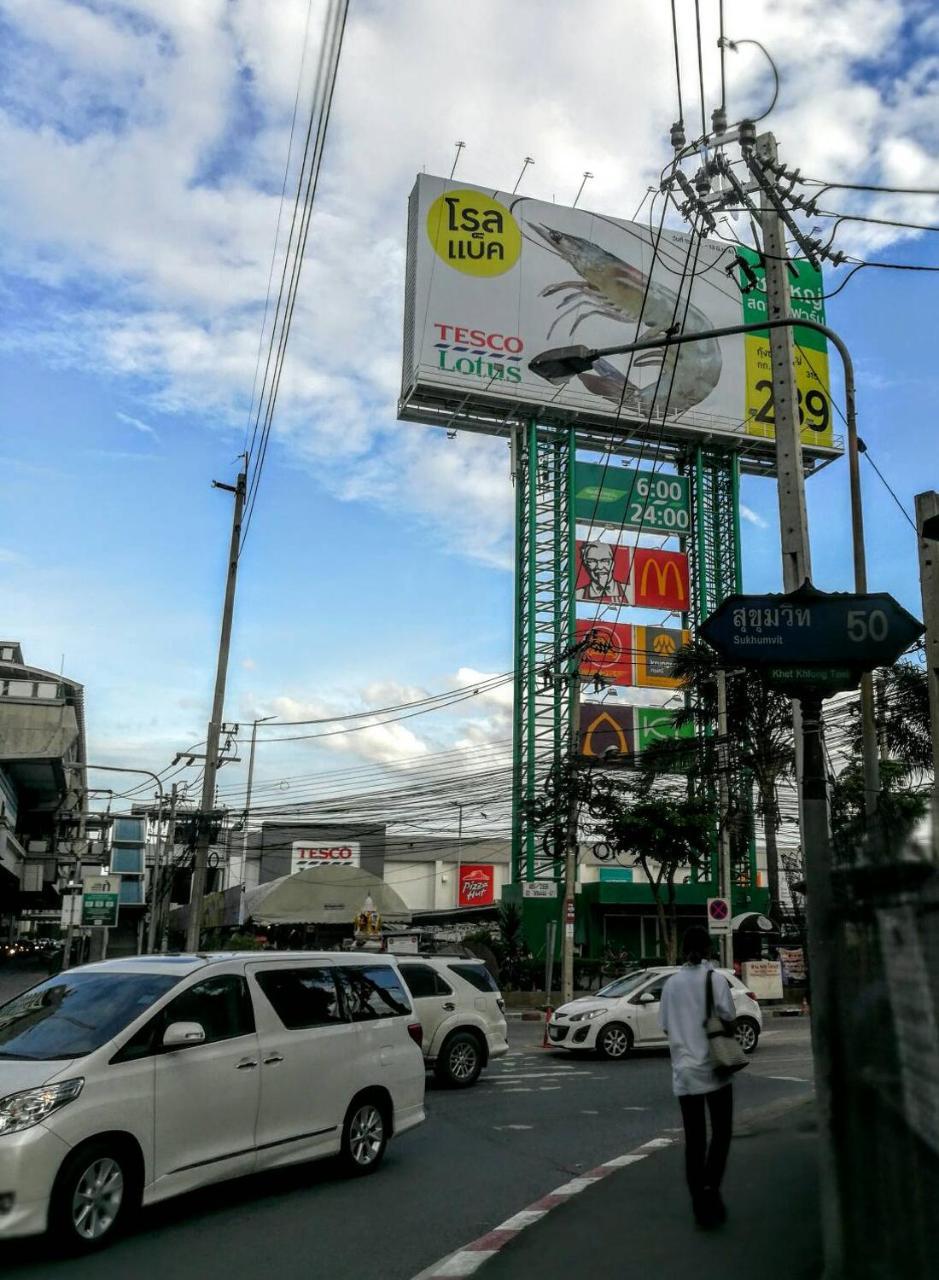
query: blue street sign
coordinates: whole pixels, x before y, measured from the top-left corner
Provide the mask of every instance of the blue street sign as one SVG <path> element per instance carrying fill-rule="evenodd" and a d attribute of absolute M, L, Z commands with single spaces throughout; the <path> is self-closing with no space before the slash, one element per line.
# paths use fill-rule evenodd
<path fill-rule="evenodd" d="M 701 626 L 702 636 L 732 666 L 759 666 L 769 682 L 780 685 L 846 687 L 856 684 L 861 674 L 894 662 L 923 632 L 923 626 L 887 593 L 855 594 L 818 592 L 808 581 L 796 591 L 787 594 L 741 595 L 729 596 Z"/>

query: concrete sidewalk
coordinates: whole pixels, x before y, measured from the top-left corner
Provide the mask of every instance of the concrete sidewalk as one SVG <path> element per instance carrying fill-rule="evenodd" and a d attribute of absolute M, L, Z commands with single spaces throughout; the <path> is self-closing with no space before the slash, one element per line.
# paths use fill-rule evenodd
<path fill-rule="evenodd" d="M 816 1132 L 813 1101 L 805 1100 L 794 1104 L 790 1101 L 739 1117 L 723 1189 L 729 1217 L 725 1227 L 707 1233 L 695 1227 L 685 1183 L 681 1141 L 596 1183 L 520 1233 L 475 1272 L 485 1280 L 513 1280 L 534 1275 L 540 1280 L 568 1280 L 575 1275 L 589 1275 L 592 1280 L 646 1280 L 650 1276 L 721 1280 L 734 1274 L 790 1280 L 817 1280 L 822 1272 L 822 1247 L 817 1205 Z"/>

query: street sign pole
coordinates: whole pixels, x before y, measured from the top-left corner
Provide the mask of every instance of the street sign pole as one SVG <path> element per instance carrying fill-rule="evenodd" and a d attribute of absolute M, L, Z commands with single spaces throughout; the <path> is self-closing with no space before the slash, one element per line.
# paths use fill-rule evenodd
<path fill-rule="evenodd" d="M 916 516 L 919 539 L 919 558 L 921 590 L 925 628 L 925 651 L 933 761 L 931 848 L 934 862 L 939 863 L 939 527 L 939 493 L 931 491 L 915 495 Z"/>
<path fill-rule="evenodd" d="M 728 741 L 728 719 L 725 669 L 721 667 L 717 672 L 718 734 L 720 745 L 719 795 L 720 805 L 718 844 L 719 856 L 719 870 L 718 893 L 732 904 L 732 872 L 731 839 L 729 825 L 730 790 L 727 766 L 729 762 Z M 723 968 L 733 968 L 733 943 L 732 932 L 726 932 L 720 936 L 721 962 Z"/>
<path fill-rule="evenodd" d="M 831 845 L 827 784 L 822 737 L 821 696 L 809 693 L 801 698 L 803 770 L 803 862 L 806 880 L 806 911 L 809 955 L 810 1003 L 816 1105 L 818 1110 L 820 1198 L 827 1275 L 840 1276 L 843 1252 L 840 1180 L 838 1174 L 836 1150 L 835 1101 L 832 1089 L 832 1050 L 838 1033 L 837 1018 L 838 1003 L 831 940 L 836 936 L 832 914 Z"/>

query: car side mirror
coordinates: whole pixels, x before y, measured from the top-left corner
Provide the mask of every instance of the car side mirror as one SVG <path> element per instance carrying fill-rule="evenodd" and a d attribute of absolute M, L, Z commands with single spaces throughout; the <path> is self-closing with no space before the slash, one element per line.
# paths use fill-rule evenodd
<path fill-rule="evenodd" d="M 170 1024 L 166 1029 L 162 1039 L 162 1047 L 166 1049 L 176 1049 L 195 1045 L 204 1042 L 206 1038 L 204 1029 L 201 1024 L 193 1022 L 178 1022 Z"/>
<path fill-rule="evenodd" d="M 642 1004 L 650 1004 L 658 1002 L 658 996 L 651 992 L 646 991 L 642 993 L 638 998 L 638 1002 Z"/>

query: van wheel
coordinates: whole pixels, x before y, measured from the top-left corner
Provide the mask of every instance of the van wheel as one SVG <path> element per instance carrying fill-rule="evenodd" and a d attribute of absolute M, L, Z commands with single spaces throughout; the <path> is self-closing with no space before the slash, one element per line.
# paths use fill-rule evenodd
<path fill-rule="evenodd" d="M 56 1242 L 69 1252 L 86 1252 L 102 1247 L 120 1233 L 139 1206 L 141 1191 L 136 1163 L 130 1159 L 126 1147 L 107 1139 L 89 1142 L 74 1151 L 64 1162 L 57 1178 L 50 1205 L 49 1230 Z"/>
<path fill-rule="evenodd" d="M 604 1027 L 597 1037 L 596 1042 L 596 1047 L 601 1056 L 607 1059 L 616 1060 L 624 1058 L 632 1048 L 633 1042 L 632 1034 L 629 1028 L 623 1024 L 613 1022 Z"/>
<path fill-rule="evenodd" d="M 470 1032 L 454 1032 L 447 1040 L 435 1064 L 435 1075 L 440 1082 L 452 1088 L 466 1088 L 472 1086 L 479 1077 L 483 1064 L 482 1051 L 477 1037 Z"/>
<path fill-rule="evenodd" d="M 342 1136 L 341 1159 L 345 1170 L 350 1174 L 359 1176 L 374 1172 L 381 1163 L 387 1145 L 388 1125 L 381 1107 L 374 1098 L 364 1098 L 356 1101 L 351 1105 L 345 1119 Z"/>

